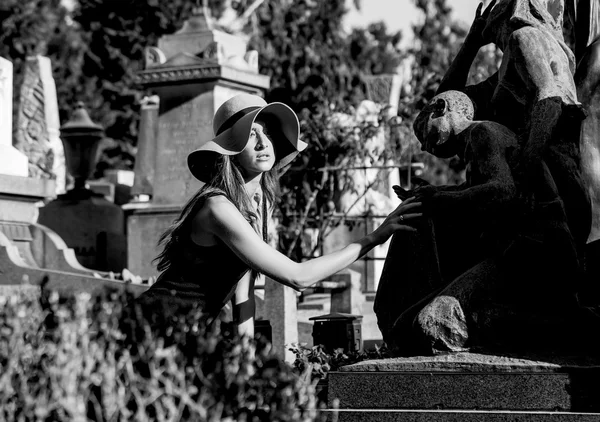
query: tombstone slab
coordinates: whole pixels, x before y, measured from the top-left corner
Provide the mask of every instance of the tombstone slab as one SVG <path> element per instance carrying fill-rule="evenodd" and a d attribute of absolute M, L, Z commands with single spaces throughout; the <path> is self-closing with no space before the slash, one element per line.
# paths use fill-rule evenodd
<path fill-rule="evenodd" d="M 12 131 L 13 91 L 13 66 L 11 62 L 1 57 L 0 58 L 0 173 L 14 176 L 27 177 L 28 173 L 28 157 L 13 147 L 12 139 L 13 137 Z"/>
<path fill-rule="evenodd" d="M 328 400 L 331 406 L 336 398 L 341 409 L 404 409 L 423 410 L 444 409 L 492 411 L 583 412 L 600 412 L 598 401 L 594 399 L 600 392 L 598 385 L 593 381 L 600 373 L 597 359 L 581 357 L 577 358 L 549 356 L 544 359 L 486 355 L 471 353 L 458 353 L 427 357 L 422 356 L 366 361 L 343 367 L 338 371 L 329 373 Z"/>

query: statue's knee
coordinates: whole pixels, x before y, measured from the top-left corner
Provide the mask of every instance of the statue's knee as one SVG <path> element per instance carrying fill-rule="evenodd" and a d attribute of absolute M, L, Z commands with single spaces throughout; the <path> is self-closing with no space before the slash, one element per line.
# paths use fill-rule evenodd
<path fill-rule="evenodd" d="M 468 339 L 468 333 L 465 315 L 463 310 L 458 300 L 451 296 L 440 295 L 436 297 L 418 313 L 414 321 L 415 328 L 423 335 L 424 339 L 431 348 L 433 352 L 452 351 L 459 351 L 466 350 L 466 346 Z"/>

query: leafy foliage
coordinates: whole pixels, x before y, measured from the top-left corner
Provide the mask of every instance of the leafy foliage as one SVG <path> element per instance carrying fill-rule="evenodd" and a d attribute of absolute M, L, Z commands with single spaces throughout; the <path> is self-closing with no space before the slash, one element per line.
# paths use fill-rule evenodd
<path fill-rule="evenodd" d="M 328 353 L 322 346 L 318 345 L 311 348 L 299 345 L 295 345 L 290 349 L 296 356 L 294 366 L 297 370 L 303 373 L 310 370 L 313 378 L 319 380 L 327 378 L 327 374 L 331 371 L 337 371 L 340 367 L 371 359 L 383 359 L 393 357 L 385 345 L 370 350 L 346 352 L 342 349 L 335 349 L 332 353 Z"/>
<path fill-rule="evenodd" d="M 130 295 L 119 292 L 108 292 L 102 297 L 92 298 L 84 296 L 69 299 L 50 292 L 43 292 L 41 298 L 21 297 L 4 304 L 0 310 L 0 419 L 8 421 L 45 420 L 152 420 L 309 421 L 317 418 L 314 387 L 307 374 L 299 374 L 272 354 L 268 345 L 234 337 L 225 324 L 218 321 L 209 327 L 199 311 L 192 309 L 186 314 L 171 315 L 164 309 L 150 309 L 133 302 Z"/>

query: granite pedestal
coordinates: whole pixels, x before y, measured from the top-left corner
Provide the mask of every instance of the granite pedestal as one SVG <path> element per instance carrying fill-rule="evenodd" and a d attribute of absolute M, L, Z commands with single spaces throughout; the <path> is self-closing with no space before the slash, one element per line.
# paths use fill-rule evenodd
<path fill-rule="evenodd" d="M 339 408 L 339 421 L 455 421 L 522 421 L 541 421 L 600 420 L 600 367 L 595 360 L 583 359 L 552 358 L 541 360 L 533 360 L 468 353 L 425 357 L 399 358 L 366 361 L 343 367 L 338 371 L 329 373 L 328 398 L 329 408 Z"/>

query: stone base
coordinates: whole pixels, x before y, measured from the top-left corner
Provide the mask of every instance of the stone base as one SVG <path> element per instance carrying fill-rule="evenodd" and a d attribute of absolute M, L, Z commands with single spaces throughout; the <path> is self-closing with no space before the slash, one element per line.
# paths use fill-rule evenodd
<path fill-rule="evenodd" d="M 15 148 L 11 145 L 4 145 L 0 144 L 0 169 L 2 169 L 2 174 L 6 175 L 22 177 L 28 177 L 28 160 L 27 156 Z"/>
<path fill-rule="evenodd" d="M 356 411 L 360 409 L 378 412 L 378 419 L 369 418 L 344 420 L 499 420 L 583 420 L 566 418 L 566 412 L 587 413 L 600 412 L 600 385 L 597 381 L 600 377 L 600 360 L 559 358 L 555 357 L 542 361 L 468 353 L 459 353 L 429 357 L 398 358 L 366 361 L 343 367 L 337 372 L 329 373 L 328 399 L 329 407 Z M 544 419 L 541 413 L 558 412 L 556 417 Z M 486 418 L 472 411 L 486 412 Z M 456 416 L 455 412 L 464 412 L 465 416 Z M 521 413 L 525 416 L 520 419 L 514 415 Z M 511 412 L 510 418 L 501 412 Z M 345 416 L 360 414 L 355 412 Z"/>
<path fill-rule="evenodd" d="M 127 249 L 127 254 L 128 260 L 127 267 L 132 273 L 140 276 L 145 279 L 158 275 L 156 267 L 152 262 L 162 250 L 158 243 L 160 237 L 179 215 L 181 210 L 181 205 L 156 205 L 149 202 L 130 203 L 123 206 L 126 217 Z"/>
<path fill-rule="evenodd" d="M 0 221 L 9 221 L 29 223 L 36 223 L 39 211 L 37 203 L 44 199 L 54 196 L 55 188 L 55 181 L 47 179 L 40 179 L 0 174 Z"/>
<path fill-rule="evenodd" d="M 10 291 L 5 289 L 17 289 L 21 286 L 39 286 L 46 276 L 48 279 L 47 288 L 66 295 L 82 292 L 93 294 L 99 293 L 105 288 L 128 289 L 136 295 L 140 294 L 149 287 L 145 285 L 129 284 L 120 281 L 107 279 L 93 276 L 91 271 L 78 265 L 73 254 L 65 254 L 60 263 L 64 268 L 68 268 L 70 264 L 76 265 L 70 268 L 71 271 L 63 271 L 56 269 L 40 268 L 25 260 L 18 248 L 5 236 L 0 232 L 0 267 L 3 271 L 0 275 L 0 284 L 3 294 Z"/>
<path fill-rule="evenodd" d="M 324 419 L 328 421 L 345 422 L 597 422 L 600 418 L 600 414 L 565 412 L 529 412 L 507 411 L 467 411 L 445 410 L 351 410 L 323 411 Z"/>

